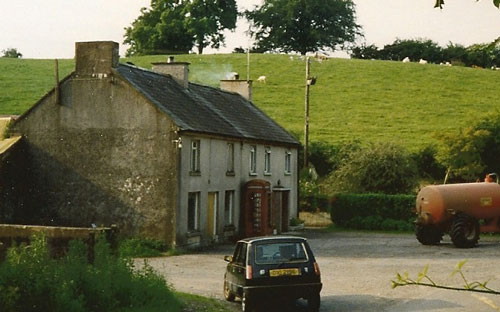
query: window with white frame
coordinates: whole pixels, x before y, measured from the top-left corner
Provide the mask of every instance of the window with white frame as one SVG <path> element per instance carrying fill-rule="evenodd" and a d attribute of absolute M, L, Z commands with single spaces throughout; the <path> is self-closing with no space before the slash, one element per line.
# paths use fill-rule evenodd
<path fill-rule="evenodd" d="M 200 140 L 192 140 L 191 143 L 191 154 L 190 171 L 193 172 L 200 172 Z"/>
<path fill-rule="evenodd" d="M 291 153 L 290 151 L 286 151 L 285 154 L 285 174 L 291 174 Z"/>
<path fill-rule="evenodd" d="M 234 173 L 234 143 L 227 143 L 227 173 Z"/>
<path fill-rule="evenodd" d="M 265 151 L 264 168 L 264 172 L 265 174 L 270 175 L 271 173 L 271 148 L 269 147 L 265 147 Z"/>
<path fill-rule="evenodd" d="M 257 149 L 255 145 L 251 145 L 253 146 L 250 146 L 250 163 L 249 168 L 251 176 L 252 175 L 256 175 L 257 173 Z"/>
<path fill-rule="evenodd" d="M 234 192 L 235 191 L 231 190 L 225 192 L 225 202 L 224 215 L 225 225 L 233 225 L 234 223 L 233 219 L 234 211 Z"/>
<path fill-rule="evenodd" d="M 200 201 L 200 192 L 189 192 L 188 195 L 188 231 L 192 232 L 197 231 L 199 231 L 199 227 Z"/>

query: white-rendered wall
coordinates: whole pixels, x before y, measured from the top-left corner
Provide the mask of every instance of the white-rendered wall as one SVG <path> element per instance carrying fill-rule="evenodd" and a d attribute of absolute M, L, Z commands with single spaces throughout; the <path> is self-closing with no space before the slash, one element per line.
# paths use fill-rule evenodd
<path fill-rule="evenodd" d="M 209 192 L 218 192 L 218 230 L 219 238 L 222 238 L 224 227 L 224 209 L 225 191 L 233 190 L 235 195 L 234 200 L 234 209 L 233 224 L 239 232 L 239 222 L 241 203 L 241 189 L 246 182 L 255 179 L 261 179 L 269 181 L 272 187 L 277 186 L 279 180 L 282 187 L 290 190 L 289 206 L 290 210 L 290 218 L 297 215 L 297 149 L 253 143 L 212 138 L 183 135 L 182 140 L 180 167 L 179 210 L 177 216 L 177 236 L 180 242 L 187 243 L 188 205 L 188 192 L 200 192 L 200 225 L 199 229 L 202 236 L 201 243 L 206 240 L 207 212 L 207 201 Z M 200 140 L 200 175 L 190 175 L 191 140 Z M 234 175 L 227 175 L 227 143 L 234 143 Z M 250 148 L 253 144 L 257 147 L 257 171 L 255 175 L 250 175 Z M 271 147 L 271 175 L 264 174 L 265 146 Z M 291 174 L 285 174 L 285 151 L 291 151 Z"/>

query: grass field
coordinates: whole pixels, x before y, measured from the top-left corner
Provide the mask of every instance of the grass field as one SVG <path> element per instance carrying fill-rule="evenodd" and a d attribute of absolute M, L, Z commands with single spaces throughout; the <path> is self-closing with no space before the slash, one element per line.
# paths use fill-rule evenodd
<path fill-rule="evenodd" d="M 319 62 L 313 59 L 311 66 L 311 75 L 319 78 L 310 91 L 310 140 L 336 143 L 354 140 L 367 141 L 391 141 L 402 145 L 413 151 L 434 142 L 434 133 L 452 130 L 466 125 L 487 112 L 500 111 L 500 71 L 385 61 L 335 59 Z M 302 137 L 304 120 L 305 61 L 296 56 L 261 54 L 251 54 L 250 78 L 254 80 L 254 103 L 287 129 Z M 0 58 L 0 114 L 20 114 L 31 106 L 54 85 L 54 60 L 21 60 Z M 175 60 L 190 62 L 190 81 L 217 87 L 219 79 L 224 79 L 229 72 L 239 72 L 241 78 L 245 80 L 247 73 L 246 54 L 222 54 L 218 55 L 178 55 Z M 166 56 L 146 56 L 123 59 L 142 67 L 151 68 L 151 62 L 165 61 Z M 73 70 L 73 60 L 61 60 L 60 65 L 60 79 Z M 255 81 L 260 75 L 266 76 L 266 84 Z"/>

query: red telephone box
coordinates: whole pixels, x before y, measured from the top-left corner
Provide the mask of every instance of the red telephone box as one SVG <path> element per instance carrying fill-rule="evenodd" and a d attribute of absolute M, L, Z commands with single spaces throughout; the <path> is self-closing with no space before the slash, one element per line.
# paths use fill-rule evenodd
<path fill-rule="evenodd" d="M 242 223 L 245 237 L 268 235 L 272 234 L 274 228 L 271 203 L 271 185 L 268 181 L 262 180 L 253 180 L 245 183 L 243 194 L 244 194 L 242 218 Z"/>

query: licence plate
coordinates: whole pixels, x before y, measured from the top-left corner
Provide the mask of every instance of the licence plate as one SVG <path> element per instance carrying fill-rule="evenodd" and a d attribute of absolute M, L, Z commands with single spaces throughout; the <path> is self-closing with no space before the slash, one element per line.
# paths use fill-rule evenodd
<path fill-rule="evenodd" d="M 298 268 L 291 268 L 287 269 L 278 269 L 270 270 L 269 273 L 271 277 L 286 276 L 296 276 L 300 275 L 300 272 Z"/>

